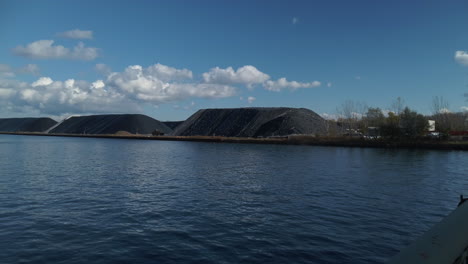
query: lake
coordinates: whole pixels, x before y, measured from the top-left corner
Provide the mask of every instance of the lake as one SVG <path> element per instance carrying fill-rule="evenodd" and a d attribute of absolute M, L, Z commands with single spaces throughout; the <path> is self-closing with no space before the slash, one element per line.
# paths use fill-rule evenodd
<path fill-rule="evenodd" d="M 324 263 L 383 263 L 456 208 L 460 194 L 468 194 L 468 152 L 452 151 L 408 150 L 214 143 L 182 142 L 0 135 L 0 258 L 3 263 Z"/>

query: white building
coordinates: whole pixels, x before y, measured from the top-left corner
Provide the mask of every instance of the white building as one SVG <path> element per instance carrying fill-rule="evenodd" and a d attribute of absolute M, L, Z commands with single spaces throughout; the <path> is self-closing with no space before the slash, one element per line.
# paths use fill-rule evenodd
<path fill-rule="evenodd" d="M 435 120 L 428 120 L 428 126 L 429 124 L 428 129 L 429 132 L 434 132 L 435 130 Z"/>

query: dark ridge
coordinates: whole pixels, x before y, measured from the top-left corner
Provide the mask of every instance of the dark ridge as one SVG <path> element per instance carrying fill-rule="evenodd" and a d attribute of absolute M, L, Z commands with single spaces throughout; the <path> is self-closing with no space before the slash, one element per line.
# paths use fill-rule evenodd
<path fill-rule="evenodd" d="M 172 135 L 179 136 L 215 136 L 238 137 L 258 137 L 285 136 L 295 134 L 325 134 L 327 129 L 327 121 L 314 112 L 308 109 L 302 108 L 292 108 L 280 107 L 278 108 L 244 108 L 222 109 L 203 109 L 198 111 L 173 131 Z"/>
<path fill-rule="evenodd" d="M 161 122 L 163 123 L 167 126 L 173 130 L 185 121 L 164 121 L 166 122 Z"/>
<path fill-rule="evenodd" d="M 50 118 L 2 118 L 0 121 L 0 131 L 7 132 L 43 132 L 53 126 L 58 122 Z"/>
<path fill-rule="evenodd" d="M 114 134 L 120 131 L 125 131 L 134 134 L 151 134 L 155 129 L 168 135 L 173 130 L 161 122 L 145 115 L 137 114 L 122 114 L 120 115 L 103 115 L 81 116 L 74 116 L 65 120 L 56 127 L 52 129 L 49 133 L 59 133 L 82 134 Z"/>

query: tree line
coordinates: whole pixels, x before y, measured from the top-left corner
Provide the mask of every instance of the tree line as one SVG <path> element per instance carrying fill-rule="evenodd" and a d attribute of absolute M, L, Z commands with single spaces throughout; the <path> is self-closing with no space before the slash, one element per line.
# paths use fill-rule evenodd
<path fill-rule="evenodd" d="M 406 106 L 405 101 L 400 97 L 396 98 L 391 105 L 390 110 L 385 111 L 378 107 L 368 107 L 365 103 L 346 100 L 337 110 L 338 117 L 335 121 L 342 130 L 352 133 L 361 133 L 365 135 L 376 135 L 387 138 L 401 138 L 414 139 L 428 136 L 429 123 L 428 120 L 435 120 L 435 129 L 437 136 L 446 137 L 450 131 L 464 131 L 468 130 L 468 112 L 459 112 L 453 113 L 448 110 L 449 106 L 448 102 L 442 97 L 435 96 L 430 106 L 432 114 L 425 116 Z"/>

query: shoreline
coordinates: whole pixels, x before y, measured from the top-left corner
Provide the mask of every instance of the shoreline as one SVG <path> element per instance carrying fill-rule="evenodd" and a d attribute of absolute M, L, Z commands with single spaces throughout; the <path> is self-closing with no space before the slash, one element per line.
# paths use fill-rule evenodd
<path fill-rule="evenodd" d="M 468 150 L 468 142 L 460 141 L 415 140 L 412 141 L 408 140 L 370 139 L 335 137 L 294 136 L 271 138 L 256 138 L 234 137 L 212 136 L 162 136 L 140 135 L 126 135 L 104 134 L 52 134 L 37 132 L 0 132 L 0 135 L 14 135 L 37 136 L 63 137 L 98 138 L 121 139 L 146 140 L 179 141 L 208 142 L 217 143 L 233 143 L 256 144 L 299 145 L 322 146 L 345 147 L 374 148 L 401 149 L 416 149 L 439 150 Z"/>

